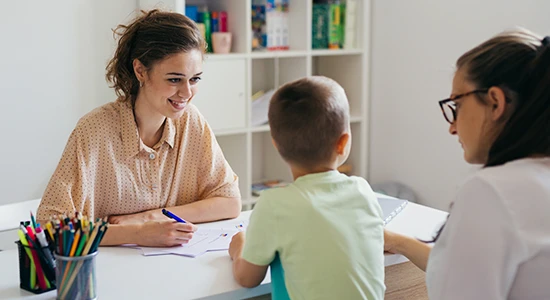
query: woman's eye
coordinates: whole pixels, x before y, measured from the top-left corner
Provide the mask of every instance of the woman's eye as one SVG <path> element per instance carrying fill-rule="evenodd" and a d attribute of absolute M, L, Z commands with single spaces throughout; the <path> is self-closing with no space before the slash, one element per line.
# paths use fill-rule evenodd
<path fill-rule="evenodd" d="M 167 80 L 170 82 L 173 83 L 179 83 L 181 80 L 181 78 L 171 78 Z"/>
<path fill-rule="evenodd" d="M 194 77 L 190 79 L 192 83 L 198 83 L 201 79 L 201 77 Z"/>
<path fill-rule="evenodd" d="M 454 109 L 455 107 L 455 111 L 458 111 L 460 109 L 460 105 L 456 104 L 455 103 Z"/>

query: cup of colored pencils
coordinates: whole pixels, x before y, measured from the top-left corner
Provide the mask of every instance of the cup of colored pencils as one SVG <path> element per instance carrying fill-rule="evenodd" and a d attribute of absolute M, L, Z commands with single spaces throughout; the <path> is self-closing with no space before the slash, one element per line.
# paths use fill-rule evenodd
<path fill-rule="evenodd" d="M 55 250 L 57 299 L 97 299 L 95 268 L 95 260 L 97 255 L 100 242 L 108 228 L 108 224 L 106 220 L 98 219 L 94 222 L 85 217 L 80 214 L 76 213 L 74 218 L 66 216 L 52 218 L 49 224 L 53 227 L 55 232 L 54 236 Z"/>

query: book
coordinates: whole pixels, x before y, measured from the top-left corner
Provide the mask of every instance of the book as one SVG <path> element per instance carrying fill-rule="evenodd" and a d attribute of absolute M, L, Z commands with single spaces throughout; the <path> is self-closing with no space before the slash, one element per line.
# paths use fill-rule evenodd
<path fill-rule="evenodd" d="M 313 3 L 312 16 L 312 49 L 328 49 L 328 39 L 329 17 L 329 8 L 328 4 L 322 3 Z"/>
<path fill-rule="evenodd" d="M 268 123 L 268 114 L 269 106 L 271 98 L 275 92 L 274 88 L 266 92 L 261 91 L 257 93 L 252 97 L 253 101 L 251 107 L 251 122 L 252 126 L 259 126 L 264 125 Z"/>
<path fill-rule="evenodd" d="M 345 49 L 353 49 L 357 46 L 355 45 L 356 35 L 356 13 L 358 8 L 357 5 L 357 0 L 346 0 L 343 10 L 342 15 L 343 13 L 343 23 L 344 23 L 342 36 L 343 40 L 343 45 L 341 46 Z"/>
<path fill-rule="evenodd" d="M 252 0 L 252 8 L 251 13 L 252 23 L 252 50 L 289 50 L 289 0 Z"/>
<path fill-rule="evenodd" d="M 342 42 L 342 26 L 341 9 L 341 5 L 338 0 L 334 2 L 329 4 L 329 27 L 328 32 L 329 30 L 328 41 L 328 49 L 339 49 Z"/>

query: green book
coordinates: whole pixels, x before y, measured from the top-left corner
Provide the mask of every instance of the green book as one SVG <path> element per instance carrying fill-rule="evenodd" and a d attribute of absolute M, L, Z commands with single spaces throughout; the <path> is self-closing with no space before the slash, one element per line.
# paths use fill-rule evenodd
<path fill-rule="evenodd" d="M 206 11 L 201 13 L 201 20 L 203 24 L 204 22 L 205 32 L 205 40 L 207 44 L 207 52 L 213 52 L 212 50 L 211 37 L 211 23 L 210 12 Z"/>
<path fill-rule="evenodd" d="M 342 33 L 341 5 L 338 3 L 330 3 L 329 6 L 329 34 L 328 49 L 339 49 L 342 39 L 341 35 Z"/>
<path fill-rule="evenodd" d="M 329 28 L 329 4 L 324 4 L 314 3 L 312 11 L 312 49 L 328 49 L 328 40 L 329 36 L 328 32 Z"/>
<path fill-rule="evenodd" d="M 340 22 L 339 31 L 340 29 L 339 38 L 340 38 L 339 45 L 340 48 L 344 48 L 345 39 L 346 37 L 345 38 L 346 16 L 346 4 L 342 3 L 344 4 L 340 4 Z"/>

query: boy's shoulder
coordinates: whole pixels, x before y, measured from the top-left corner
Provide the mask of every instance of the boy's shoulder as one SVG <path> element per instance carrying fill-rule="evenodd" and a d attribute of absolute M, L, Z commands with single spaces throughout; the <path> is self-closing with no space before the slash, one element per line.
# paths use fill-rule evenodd
<path fill-rule="evenodd" d="M 265 201 L 273 201 L 279 199 L 286 199 L 289 197 L 298 196 L 297 190 L 294 188 L 293 183 L 292 183 L 282 186 L 273 187 L 261 191 L 259 199 Z"/>

